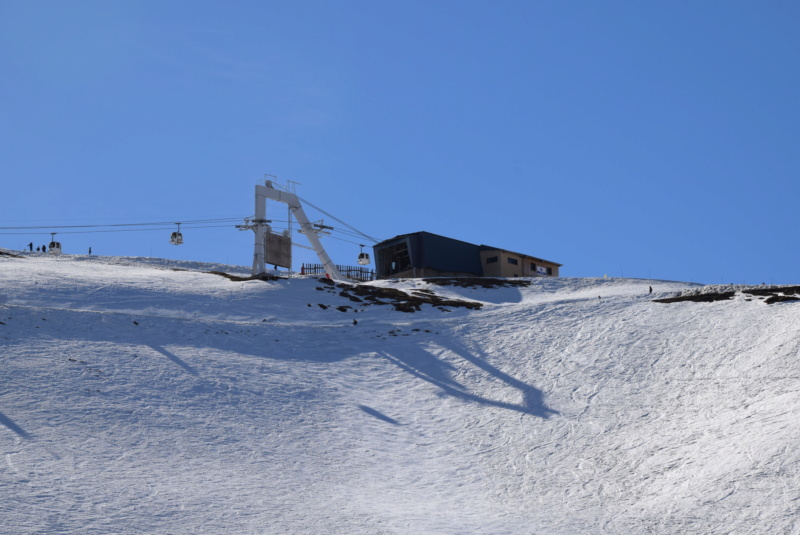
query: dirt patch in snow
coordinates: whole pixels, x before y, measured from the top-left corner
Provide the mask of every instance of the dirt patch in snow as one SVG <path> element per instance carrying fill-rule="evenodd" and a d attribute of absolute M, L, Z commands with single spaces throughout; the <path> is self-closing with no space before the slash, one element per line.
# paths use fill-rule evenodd
<path fill-rule="evenodd" d="M 653 302 L 664 303 L 668 303 L 683 302 L 687 301 L 692 302 L 712 302 L 732 299 L 735 295 L 735 292 L 721 292 L 718 293 L 688 294 L 675 297 L 658 299 L 653 300 Z"/>
<path fill-rule="evenodd" d="M 531 283 L 531 279 L 512 279 L 494 278 L 472 277 L 464 277 L 462 278 L 427 278 L 422 280 L 427 283 L 442 286 L 456 286 L 464 288 L 473 288 L 478 287 L 491 289 L 501 287 L 528 287 Z"/>
<path fill-rule="evenodd" d="M 763 287 L 749 288 L 741 291 L 742 293 L 758 297 L 759 299 L 763 299 L 765 303 L 770 304 L 779 302 L 800 301 L 800 286 L 768 286 Z"/>
<path fill-rule="evenodd" d="M 671 303 L 687 301 L 694 302 L 712 302 L 732 299 L 738 293 L 744 296 L 747 300 L 751 300 L 753 296 L 763 301 L 767 304 L 771 304 L 781 302 L 800 301 L 800 286 L 761 286 L 757 287 L 743 287 L 739 288 L 729 287 L 723 290 L 718 290 L 713 287 L 690 291 L 679 296 L 652 300 L 655 302 L 662 303 Z"/>
<path fill-rule="evenodd" d="M 239 276 L 226 273 L 218 271 L 209 271 L 205 273 L 221 276 L 235 282 L 249 281 L 254 280 L 269 281 L 280 280 L 283 278 L 274 275 L 266 274 L 259 275 L 253 276 Z"/>
<path fill-rule="evenodd" d="M 422 305 L 430 305 L 447 312 L 450 308 L 464 308 L 476 310 L 482 308 L 482 303 L 471 301 L 444 298 L 429 290 L 413 290 L 409 293 L 398 289 L 378 287 L 368 285 L 337 283 L 329 279 L 318 279 L 328 287 L 317 287 L 318 291 L 327 289 L 330 291 L 339 290 L 338 295 L 362 306 L 379 305 L 391 305 L 395 310 L 403 312 L 413 312 L 421 310 Z"/>

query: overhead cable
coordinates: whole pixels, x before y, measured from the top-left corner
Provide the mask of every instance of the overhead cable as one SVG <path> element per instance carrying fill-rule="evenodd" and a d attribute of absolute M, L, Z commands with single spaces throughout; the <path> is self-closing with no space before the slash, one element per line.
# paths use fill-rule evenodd
<path fill-rule="evenodd" d="M 320 212 L 331 218 L 355 232 L 359 235 L 377 244 L 380 241 L 364 233 L 352 226 L 339 219 L 303 198 L 297 196 L 302 202 L 314 208 Z"/>
<path fill-rule="evenodd" d="M 103 224 L 81 225 L 58 225 L 36 226 L 26 226 L 0 227 L 0 230 L 31 230 L 54 229 L 81 228 L 96 228 L 119 227 L 141 226 L 174 225 L 178 223 L 183 224 L 215 223 L 241 221 L 244 218 L 226 218 L 172 221 L 166 221 L 146 223 L 121 223 Z"/>

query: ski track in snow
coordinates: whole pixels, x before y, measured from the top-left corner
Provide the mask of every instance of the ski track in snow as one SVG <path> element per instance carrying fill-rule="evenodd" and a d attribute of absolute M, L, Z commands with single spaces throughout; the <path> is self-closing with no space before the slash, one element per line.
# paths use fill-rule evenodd
<path fill-rule="evenodd" d="M 9 533 L 472 533 L 591 534 L 666 533 L 799 533 L 800 465 L 796 416 L 800 403 L 800 303 L 769 304 L 740 297 L 725 302 L 660 304 L 650 301 L 694 286 L 686 283 L 622 279 L 534 279 L 528 288 L 457 288 L 416 281 L 378 281 L 369 284 L 401 289 L 427 289 L 445 297 L 481 301 L 483 309 L 442 311 L 426 305 L 416 314 L 354 303 L 315 279 L 234 282 L 203 271 L 246 269 L 145 259 L 28 256 L 0 259 L 0 454 L 0 514 Z M 343 304 L 359 311 L 336 311 Z"/>

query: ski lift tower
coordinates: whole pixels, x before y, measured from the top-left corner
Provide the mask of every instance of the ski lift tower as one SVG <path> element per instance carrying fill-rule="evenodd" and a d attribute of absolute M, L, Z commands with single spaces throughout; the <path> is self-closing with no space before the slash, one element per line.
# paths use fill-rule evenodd
<path fill-rule="evenodd" d="M 324 249 L 317 234 L 318 229 L 314 227 L 307 217 L 297 196 L 293 194 L 276 188 L 271 180 L 266 180 L 264 185 L 255 185 L 255 216 L 249 223 L 241 228 L 250 228 L 255 232 L 254 253 L 252 274 L 256 276 L 266 273 L 266 252 L 265 247 L 267 236 L 270 230 L 266 216 L 266 203 L 267 199 L 281 202 L 288 205 L 290 213 L 294 216 L 318 257 L 324 268 L 328 277 L 334 280 L 346 280 L 338 270 Z"/>

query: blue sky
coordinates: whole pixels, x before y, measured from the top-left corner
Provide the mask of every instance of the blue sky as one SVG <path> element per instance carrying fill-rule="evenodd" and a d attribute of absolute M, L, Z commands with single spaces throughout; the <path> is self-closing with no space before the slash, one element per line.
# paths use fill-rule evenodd
<path fill-rule="evenodd" d="M 563 263 L 562 276 L 619 276 L 717 283 L 798 283 L 797 213 L 800 116 L 798 64 L 800 5 L 790 2 L 611 2 L 465 1 L 215 2 L 205 1 L 33 2 L 0 0 L 0 227 L 121 224 L 226 219 L 222 228 L 183 228 L 185 245 L 168 244 L 170 230 L 72 233 L 59 229 L 64 252 L 163 257 L 251 265 L 253 233 L 235 230 L 233 219 L 253 215 L 253 187 L 267 174 L 298 183 L 297 194 L 378 240 L 423 230 L 470 242 L 496 246 Z M 0 246 L 12 249 L 49 240 L 49 228 L 36 230 L 0 229 Z M 336 263 L 354 264 L 360 240 L 337 233 L 323 241 Z M 315 261 L 312 252 L 297 248 L 294 263 Z M 286 219 L 285 208 L 270 204 L 270 217 Z"/>

